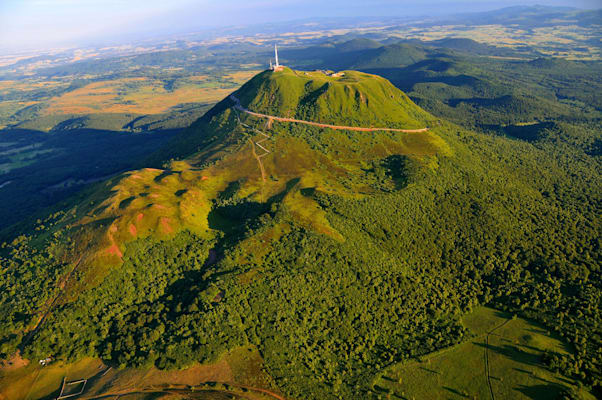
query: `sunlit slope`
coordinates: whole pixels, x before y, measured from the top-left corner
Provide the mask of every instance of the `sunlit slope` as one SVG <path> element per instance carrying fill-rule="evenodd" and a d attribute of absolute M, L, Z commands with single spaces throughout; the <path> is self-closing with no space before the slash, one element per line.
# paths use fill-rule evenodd
<path fill-rule="evenodd" d="M 311 72 L 295 71 L 285 67 L 281 72 L 266 71 L 256 76 L 244 85 L 235 93 L 243 105 L 250 110 L 266 114 L 338 125 L 373 127 L 406 128 L 422 128 L 433 118 L 418 107 L 402 92 L 385 79 L 378 76 L 355 71 L 344 71 L 334 74 L 328 74 L 318 71 Z"/>
<path fill-rule="evenodd" d="M 236 109 L 234 101 L 227 97 L 169 145 L 159 156 L 190 154 L 187 158 L 162 164 L 164 168 L 149 168 L 127 173 L 102 185 L 86 200 L 75 206 L 68 225 L 74 238 L 85 237 L 87 249 L 79 263 L 92 267 L 93 283 L 110 267 L 122 263 L 126 243 L 145 237 L 165 239 L 187 229 L 209 239 L 229 228 L 223 226 L 237 223 L 235 216 L 220 216 L 219 206 L 225 201 L 257 203 L 259 211 L 279 203 L 288 214 L 290 222 L 343 241 L 344 237 L 330 226 L 323 212 L 307 191 L 333 193 L 355 198 L 383 191 L 393 191 L 405 185 L 413 172 L 422 168 L 436 168 L 438 155 L 451 155 L 451 150 L 434 131 L 408 133 L 379 131 L 365 132 L 327 129 L 286 122 L 274 122 L 268 126 L 267 119 L 250 115 Z M 278 72 L 266 71 L 256 76 L 235 93 L 242 105 L 250 110 L 276 116 L 288 116 L 311 121 L 360 127 L 421 128 L 432 122 L 432 117 L 410 101 L 405 94 L 381 77 L 350 71 L 336 78 L 320 72 L 304 72 L 285 69 Z"/>

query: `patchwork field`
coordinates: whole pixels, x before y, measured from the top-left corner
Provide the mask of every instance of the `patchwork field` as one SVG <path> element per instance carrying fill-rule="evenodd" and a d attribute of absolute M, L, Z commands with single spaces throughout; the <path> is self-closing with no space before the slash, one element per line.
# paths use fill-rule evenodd
<path fill-rule="evenodd" d="M 53 98 L 47 101 L 48 106 L 44 110 L 43 115 L 69 114 L 110 113 L 155 114 L 166 112 L 177 105 L 185 103 L 214 103 L 225 97 L 258 71 L 244 71 L 229 74 L 219 80 L 209 76 L 193 76 L 180 79 L 170 85 L 161 80 L 139 77 L 95 82 Z"/>
<path fill-rule="evenodd" d="M 585 44 L 589 41 L 595 41 L 598 33 L 591 29 L 573 25 L 563 26 L 539 27 L 528 30 L 513 26 L 506 26 L 498 24 L 468 26 L 461 25 L 439 25 L 428 27 L 411 27 L 397 31 L 394 35 L 402 39 L 417 39 L 427 41 L 438 40 L 451 37 L 467 38 L 492 45 L 514 49 L 518 49 L 529 46 L 548 56 L 559 57 L 576 60 L 599 60 L 601 56 L 600 47 Z"/>
<path fill-rule="evenodd" d="M 207 68 L 207 73 L 195 72 L 183 72 L 179 69 L 166 68 L 156 73 L 142 72 L 136 75 L 116 73 L 105 75 L 60 76 L 52 80 L 39 77 L 24 77 L 19 80 L 0 80 L 0 129 L 25 123 L 31 125 L 36 129 L 48 130 L 66 119 L 92 115 L 105 116 L 109 120 L 115 116 L 130 116 L 129 121 L 138 116 L 159 114 L 209 106 L 221 100 L 258 72 L 256 65 L 250 67 L 230 68 L 218 71 Z"/>
<path fill-rule="evenodd" d="M 425 356 L 420 359 L 391 366 L 374 381 L 374 391 L 389 394 L 390 398 L 407 399 L 527 399 L 537 400 L 554 399 L 565 389 L 578 390 L 576 382 L 546 369 L 541 362 L 542 355 L 547 352 L 566 354 L 571 351 L 557 338 L 552 336 L 542 328 L 522 318 L 514 318 L 510 315 L 490 308 L 483 307 L 464 317 L 463 324 L 475 335 L 469 340 L 460 344 Z M 594 399 L 585 393 L 581 393 L 583 399 Z"/>

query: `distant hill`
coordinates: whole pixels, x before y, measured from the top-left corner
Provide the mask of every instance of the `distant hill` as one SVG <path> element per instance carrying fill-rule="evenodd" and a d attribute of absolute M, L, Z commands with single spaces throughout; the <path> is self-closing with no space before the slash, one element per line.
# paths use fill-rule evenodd
<path fill-rule="evenodd" d="M 513 50 L 506 48 L 484 44 L 468 38 L 451 37 L 427 42 L 421 42 L 422 45 L 451 49 L 471 54 L 480 55 L 487 55 L 500 57 L 507 56 L 516 56 L 517 52 Z"/>
<path fill-rule="evenodd" d="M 407 66 L 426 59 L 433 51 L 423 47 L 402 43 L 382 47 L 364 52 L 362 57 L 360 57 L 352 67 L 362 69 L 392 66 L 401 67 Z"/>
<path fill-rule="evenodd" d="M 430 46 L 425 46 L 421 44 L 407 43 L 397 43 L 384 45 L 371 40 L 354 40 L 337 44 L 328 44 L 320 46 L 316 46 L 301 50 L 287 51 L 282 52 L 283 56 L 289 59 L 294 60 L 295 64 L 305 65 L 311 68 L 323 68 L 336 70 L 399 67 L 404 67 L 426 59 L 431 56 L 443 54 L 444 49 L 435 49 Z"/>
<path fill-rule="evenodd" d="M 346 52 L 362 50 L 378 48 L 384 46 L 377 41 L 371 39 L 365 38 L 357 38 L 351 40 L 336 44 L 335 47 L 338 51 L 342 52 Z"/>
<path fill-rule="evenodd" d="M 460 14 L 449 21 L 458 20 L 464 21 L 464 23 L 484 25 L 491 24 L 511 25 L 511 24 L 523 27 L 529 27 L 563 25 L 572 25 L 585 26 L 600 25 L 600 20 L 602 20 L 602 10 L 585 10 L 569 7 L 557 7 L 538 5 L 532 6 L 514 6 L 486 12 Z"/>

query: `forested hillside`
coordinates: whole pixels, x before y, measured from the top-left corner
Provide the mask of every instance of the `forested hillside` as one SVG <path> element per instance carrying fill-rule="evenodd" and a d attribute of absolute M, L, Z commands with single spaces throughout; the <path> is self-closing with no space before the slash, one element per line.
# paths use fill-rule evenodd
<path fill-rule="evenodd" d="M 410 67 L 383 69 L 400 88 L 407 76 L 431 78 L 431 84 L 412 82 L 410 95 L 436 115 L 428 114 L 384 78 L 348 70 L 343 76 L 291 70 L 261 72 L 233 94 L 246 109 L 271 115 L 365 127 L 429 127 L 428 131 L 416 133 L 337 130 L 270 120 L 245 113 L 227 97 L 155 155 L 151 167 L 133 171 L 96 185 L 72 200 L 70 205 L 3 245 L 0 290 L 1 352 L 5 358 L 18 349 L 30 360 L 50 356 L 69 361 L 96 356 L 115 368 L 141 367 L 176 368 L 215 361 L 228 350 L 248 345 L 257 346 L 276 389 L 289 398 L 314 399 L 401 397 L 373 383 L 389 367 L 471 339 L 475 334 L 461 318 L 483 304 L 538 323 L 569 346 L 568 353 L 549 352 L 531 362 L 559 373 L 565 383 L 531 388 L 544 397 L 560 391 L 580 394 L 600 390 L 602 350 L 601 329 L 601 212 L 599 104 L 588 80 L 599 85 L 586 64 L 573 63 L 584 90 L 563 92 L 584 107 L 581 121 L 562 116 L 566 106 L 519 109 L 526 97 L 490 106 L 487 99 L 507 96 L 500 80 L 464 75 L 462 58 L 445 61 L 424 50 Z M 463 108 L 450 100 L 479 94 L 483 103 Z M 553 78 L 561 67 L 551 66 L 548 90 L 560 91 Z M 546 82 L 534 84 L 533 96 L 546 97 Z M 431 97 L 437 86 L 463 91 Z M 482 134 L 469 129 L 486 125 L 499 134 Z M 491 63 L 502 73 L 513 74 L 510 65 Z M 364 41 L 360 46 L 382 49 Z"/>

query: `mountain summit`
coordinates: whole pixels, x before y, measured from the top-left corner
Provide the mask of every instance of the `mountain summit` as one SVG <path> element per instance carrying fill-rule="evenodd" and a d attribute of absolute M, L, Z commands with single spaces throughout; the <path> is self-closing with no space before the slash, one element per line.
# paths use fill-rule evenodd
<path fill-rule="evenodd" d="M 219 205 L 226 198 L 239 203 L 253 202 L 259 210 L 275 202 L 282 205 L 292 217 L 290 221 L 341 240 L 346 240 L 331 227 L 317 203 L 306 193 L 323 192 L 345 194 L 355 196 L 394 189 L 407 179 L 411 164 L 432 164 L 438 154 L 448 154 L 450 150 L 442 139 L 425 127 L 434 119 L 383 78 L 354 71 L 346 71 L 339 73 L 294 71 L 286 67 L 280 71 L 266 71 L 257 75 L 237 91 L 218 104 L 166 149 L 169 154 L 189 155 L 182 160 L 172 162 L 167 169 L 146 169 L 129 173 L 122 178 L 108 183 L 110 190 L 104 186 L 93 196 L 99 198 L 92 209 L 87 209 L 75 225 L 81 227 L 92 227 L 100 221 L 111 221 L 103 238 L 94 244 L 95 264 L 121 264 L 127 243 L 143 237 L 170 237 L 182 230 L 192 230 L 208 238 L 225 229 L 221 224 L 236 223 L 229 215 L 220 215 Z"/>
<path fill-rule="evenodd" d="M 285 67 L 281 72 L 266 71 L 257 75 L 239 89 L 235 94 L 246 108 L 261 113 L 337 125 L 398 128 L 423 128 L 432 117 L 418 107 L 402 92 L 385 79 L 378 76 L 355 71 L 343 71 L 339 72 L 317 71 L 310 72 L 296 71 Z"/>

